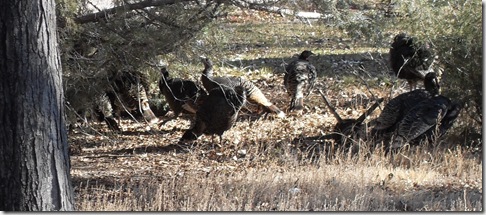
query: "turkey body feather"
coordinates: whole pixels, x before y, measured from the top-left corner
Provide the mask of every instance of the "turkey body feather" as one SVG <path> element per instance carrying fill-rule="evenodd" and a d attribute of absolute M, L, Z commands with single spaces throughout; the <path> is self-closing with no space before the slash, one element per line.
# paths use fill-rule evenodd
<path fill-rule="evenodd" d="M 208 95 L 203 89 L 194 82 L 189 80 L 185 80 L 177 78 L 169 78 L 168 73 L 164 68 L 165 72 L 163 70 L 164 77 L 161 78 L 159 82 L 159 88 L 161 92 L 164 96 L 169 105 L 169 106 L 176 116 L 182 113 L 186 113 L 195 114 L 197 109 L 196 105 L 199 99 L 203 98 Z"/>
<path fill-rule="evenodd" d="M 307 50 L 302 52 L 297 60 L 293 61 L 286 66 L 286 72 L 284 76 L 284 85 L 291 100 L 289 107 L 289 111 L 298 110 L 302 110 L 304 105 L 303 98 L 309 95 L 314 86 L 316 75 L 317 77 L 317 71 L 315 67 L 308 61 L 309 56 L 313 55 L 313 53 Z"/>
<path fill-rule="evenodd" d="M 411 109 L 398 124 L 396 145 L 401 146 L 405 141 L 408 142 L 417 143 L 425 139 L 432 139 L 436 137 L 441 137 L 450 128 L 457 117 L 461 109 L 459 105 L 452 102 L 449 98 L 439 95 L 432 98 L 422 101 Z"/>
<path fill-rule="evenodd" d="M 159 123 L 159 126 L 161 126 L 167 122 L 178 117 L 181 113 L 188 114 L 195 114 L 201 101 L 207 96 L 207 93 L 199 86 L 194 82 L 189 80 L 185 80 L 177 78 L 170 78 L 168 70 L 165 67 L 161 69 L 162 76 L 159 82 L 159 86 L 160 92 L 164 95 L 165 99 L 169 105 L 170 109 L 174 112 L 173 116 Z"/>
<path fill-rule="evenodd" d="M 416 90 L 408 92 L 401 94 L 394 98 L 389 101 L 385 106 L 379 117 L 376 120 L 376 126 L 373 128 L 377 130 L 393 131 L 396 127 L 396 125 L 412 107 L 418 104 L 418 103 L 431 97 L 431 94 L 427 91 L 423 89 L 416 89 Z"/>
<path fill-rule="evenodd" d="M 193 127 L 185 132 L 180 140 L 196 140 L 201 134 L 214 135 L 219 135 L 221 137 L 225 131 L 229 130 L 234 124 L 237 118 L 239 111 L 246 101 L 246 93 L 242 86 L 231 88 L 221 84 L 219 87 L 210 90 L 208 97 L 203 102 L 197 111 L 196 115 L 196 119 Z"/>

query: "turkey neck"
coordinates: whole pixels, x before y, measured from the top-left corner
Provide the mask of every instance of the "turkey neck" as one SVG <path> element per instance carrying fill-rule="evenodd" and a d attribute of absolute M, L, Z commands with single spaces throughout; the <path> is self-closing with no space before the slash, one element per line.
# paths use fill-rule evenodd
<path fill-rule="evenodd" d="M 203 74 L 207 76 L 209 78 L 213 76 L 213 69 L 212 65 L 208 65 L 207 63 L 204 63 L 204 67 L 205 67 L 203 71 Z"/>
<path fill-rule="evenodd" d="M 162 71 L 161 74 L 161 79 L 160 79 L 162 83 L 165 87 L 169 88 L 168 84 L 170 77 L 169 79 L 169 75 L 168 71 Z"/>
<path fill-rule="evenodd" d="M 299 60 L 309 62 L 308 57 L 300 56 L 299 56 L 298 60 L 299 58 Z"/>

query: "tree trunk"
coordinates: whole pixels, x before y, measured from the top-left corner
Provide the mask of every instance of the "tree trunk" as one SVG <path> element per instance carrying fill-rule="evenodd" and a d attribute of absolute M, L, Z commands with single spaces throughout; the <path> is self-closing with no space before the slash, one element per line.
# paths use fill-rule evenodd
<path fill-rule="evenodd" d="M 0 211 L 37 211 L 74 210 L 74 196 L 70 180 L 67 135 L 64 120 L 62 81 L 62 73 L 57 38 L 54 0 L 1 0 L 0 5 Z"/>

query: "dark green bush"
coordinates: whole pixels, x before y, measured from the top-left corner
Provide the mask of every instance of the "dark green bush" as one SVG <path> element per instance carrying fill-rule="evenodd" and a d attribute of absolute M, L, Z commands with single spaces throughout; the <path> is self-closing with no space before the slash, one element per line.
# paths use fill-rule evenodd
<path fill-rule="evenodd" d="M 439 59 L 437 66 L 442 69 L 442 93 L 463 104 L 464 108 L 457 124 L 476 133 L 481 133 L 483 116 L 482 103 L 483 94 L 482 89 L 482 6 L 480 2 L 471 0 L 443 1 L 439 0 L 429 1 L 413 0 L 411 1 L 389 1 L 389 5 L 393 5 L 393 16 L 386 16 L 380 7 L 365 12 L 363 16 L 354 12 L 342 11 L 336 15 L 340 21 L 335 23 L 348 32 L 349 37 L 368 41 L 372 44 L 385 47 L 389 45 L 394 35 L 400 32 L 406 32 L 423 40 L 430 42 L 438 55 Z M 357 16 L 366 18 L 356 19 Z"/>

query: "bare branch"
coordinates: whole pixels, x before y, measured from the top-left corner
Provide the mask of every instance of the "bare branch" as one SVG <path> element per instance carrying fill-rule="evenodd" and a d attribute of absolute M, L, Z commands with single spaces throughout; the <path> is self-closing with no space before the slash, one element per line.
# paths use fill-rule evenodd
<path fill-rule="evenodd" d="M 343 120 L 332 105 L 330 103 L 325 96 L 323 92 L 319 89 L 318 91 L 319 93 L 322 97 L 326 105 L 327 105 L 331 112 L 337 120 L 340 124 Z"/>
<path fill-rule="evenodd" d="M 370 115 L 380 104 L 384 99 L 382 98 L 378 98 L 380 99 L 377 99 L 375 103 L 370 107 L 356 120 L 358 123 L 362 123 L 368 115 Z"/>

